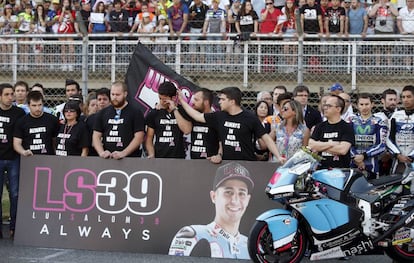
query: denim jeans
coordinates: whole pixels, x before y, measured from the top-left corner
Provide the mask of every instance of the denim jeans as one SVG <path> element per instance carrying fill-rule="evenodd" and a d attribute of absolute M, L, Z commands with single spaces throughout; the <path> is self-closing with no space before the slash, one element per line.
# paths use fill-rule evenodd
<path fill-rule="evenodd" d="M 6 175 L 9 185 L 10 207 L 10 215 L 11 219 L 10 226 L 10 231 L 15 229 L 17 209 L 19 182 L 20 156 L 13 160 L 0 160 L 0 203 L 2 206 L 1 197 L 2 199 L 4 180 Z M 0 219 L 2 219 L 2 211 L 0 208 Z"/>

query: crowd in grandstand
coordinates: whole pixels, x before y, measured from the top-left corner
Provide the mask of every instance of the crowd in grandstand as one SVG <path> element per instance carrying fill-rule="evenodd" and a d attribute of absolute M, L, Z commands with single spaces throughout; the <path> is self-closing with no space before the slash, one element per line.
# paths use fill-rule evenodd
<path fill-rule="evenodd" d="M 388 34 L 393 33 L 414 34 L 414 0 L 342 0 L 238 0 L 152 0 L 148 1 L 138 0 L 0 0 L 0 34 L 51 33 L 57 34 L 78 33 L 84 35 L 90 33 L 121 32 L 126 33 L 161 33 L 170 32 L 171 37 L 178 37 L 183 33 L 201 33 L 199 37 L 206 37 L 209 33 L 222 34 L 224 38 L 226 32 L 238 33 L 240 38 L 247 39 L 258 33 L 280 34 L 284 33 L 295 34 L 299 22 L 304 32 L 329 35 L 338 33 L 341 37 L 351 34 Z"/>

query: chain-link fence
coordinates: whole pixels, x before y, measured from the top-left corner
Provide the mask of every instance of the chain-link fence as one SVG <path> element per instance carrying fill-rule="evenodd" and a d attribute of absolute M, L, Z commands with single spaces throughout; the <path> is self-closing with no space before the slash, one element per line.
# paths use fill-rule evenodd
<path fill-rule="evenodd" d="M 198 85 L 216 90 L 226 86 L 238 86 L 244 91 L 246 104 L 249 108 L 254 104 L 257 91 L 267 90 L 271 91 L 275 85 L 285 85 L 290 91 L 298 84 L 306 84 L 312 92 L 311 101 L 316 104 L 319 94 L 327 90 L 334 82 L 340 82 L 348 92 L 356 93 L 362 91 L 379 94 L 386 88 L 394 88 L 400 91 L 403 86 L 413 83 L 413 61 L 414 41 L 409 39 L 399 40 L 398 35 L 393 36 L 396 41 L 379 41 L 374 38 L 363 41 L 356 39 L 347 41 L 336 39 L 312 41 L 304 40 L 296 40 L 291 37 L 270 38 L 266 35 L 257 35 L 261 40 L 235 41 L 231 36 L 226 40 L 167 40 L 167 35 L 152 35 L 141 36 L 143 42 L 159 59 L 179 73 Z M 39 35 L 14 36 L 2 39 L 0 81 L 13 83 L 19 80 L 24 80 L 30 84 L 40 82 L 47 88 L 46 92 L 51 106 L 63 100 L 65 79 L 76 79 L 83 88 L 84 96 L 88 91 L 104 86 L 108 86 L 115 80 L 124 79 L 130 59 L 138 39 L 136 35 L 103 34 L 80 38 L 76 35 L 61 36 Z M 380 99 L 377 94 L 376 101 Z"/>

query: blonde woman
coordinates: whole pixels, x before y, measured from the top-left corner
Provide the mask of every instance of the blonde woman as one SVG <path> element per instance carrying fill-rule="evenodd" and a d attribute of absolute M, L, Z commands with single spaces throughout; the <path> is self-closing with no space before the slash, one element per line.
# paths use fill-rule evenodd
<path fill-rule="evenodd" d="M 294 100 L 291 100 L 284 103 L 281 108 L 281 114 L 283 121 L 276 125 L 275 129 L 271 131 L 271 136 L 275 138 L 276 144 L 282 157 L 288 159 L 298 150 L 303 146 L 307 146 L 309 139 L 310 135 L 310 131 L 306 126 L 304 122 L 303 113 L 302 107 L 300 103 Z"/>

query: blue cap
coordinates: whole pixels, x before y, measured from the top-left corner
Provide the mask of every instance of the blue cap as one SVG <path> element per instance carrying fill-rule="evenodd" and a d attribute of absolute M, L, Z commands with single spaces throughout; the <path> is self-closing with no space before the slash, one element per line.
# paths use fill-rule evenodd
<path fill-rule="evenodd" d="M 342 86 L 338 83 L 336 83 L 332 85 L 330 89 L 331 92 L 339 90 L 342 91 L 344 90 Z"/>

